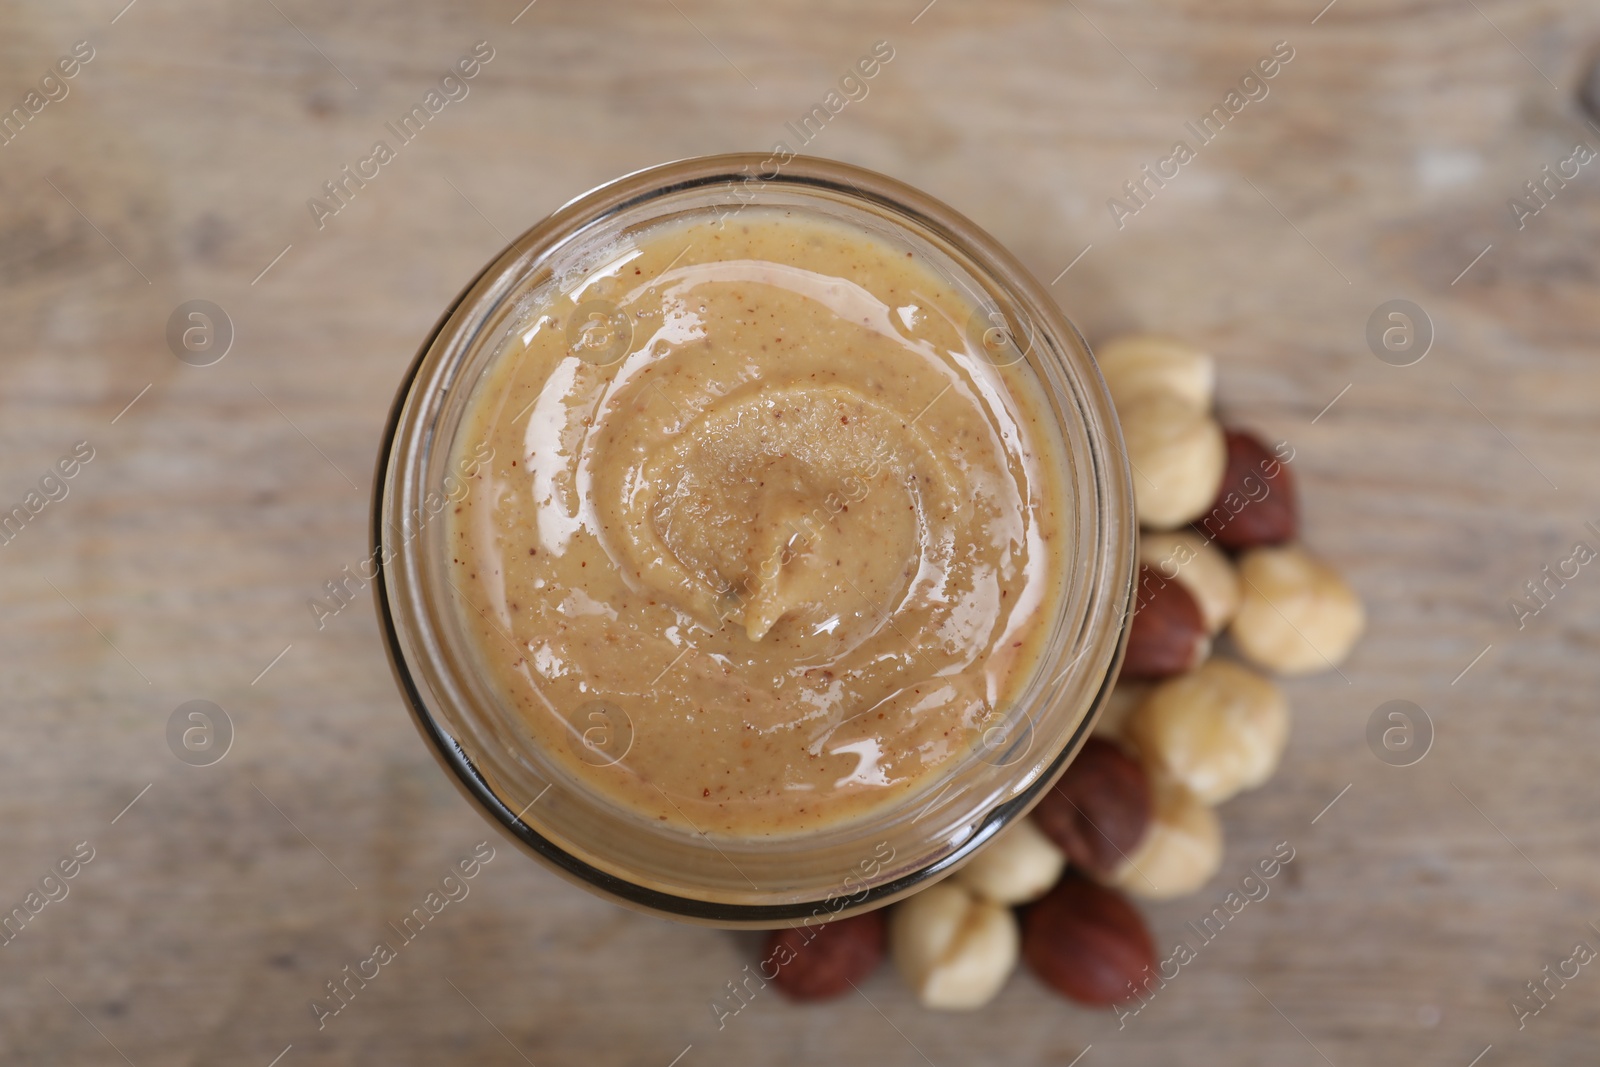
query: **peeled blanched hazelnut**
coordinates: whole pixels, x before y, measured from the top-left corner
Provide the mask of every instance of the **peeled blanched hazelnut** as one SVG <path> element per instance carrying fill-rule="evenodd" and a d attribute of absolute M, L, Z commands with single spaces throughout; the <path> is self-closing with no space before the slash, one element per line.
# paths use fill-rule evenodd
<path fill-rule="evenodd" d="M 1239 559 L 1244 599 L 1229 631 L 1241 652 L 1256 665 L 1283 674 L 1304 674 L 1336 666 L 1349 654 L 1365 625 L 1364 609 L 1354 590 L 1332 569 L 1295 546 L 1254 549 Z"/>
<path fill-rule="evenodd" d="M 1187 674 L 1164 681 L 1131 715 L 1124 733 L 1153 770 L 1189 788 L 1202 802 L 1217 804 L 1239 792 L 1263 784 L 1276 768 L 1286 744 L 1289 724 L 1287 700 L 1275 684 L 1237 663 L 1213 658 Z"/>
<path fill-rule="evenodd" d="M 1040 831 L 1062 849 L 1073 866 L 1101 877 L 1116 869 L 1141 842 L 1148 829 L 1152 803 L 1149 779 L 1143 767 L 1117 744 L 1092 736 L 1030 814 Z"/>
<path fill-rule="evenodd" d="M 984 900 L 957 883 L 948 880 L 931 887 L 894 906 L 889 917 L 889 948 L 896 967 L 923 1007 L 945 1010 L 970 1010 L 983 1006 L 998 993 L 1017 963 L 1020 935 L 1011 909 Z"/>
<path fill-rule="evenodd" d="M 1023 819 L 1007 828 L 956 873 L 954 879 L 984 899 L 1000 905 L 1015 905 L 1038 899 L 1058 881 L 1066 863 L 1066 855 L 1029 820 Z"/>
<path fill-rule="evenodd" d="M 1227 459 L 1223 477 L 1211 506 L 1194 524 L 1195 528 L 1227 549 L 1238 551 L 1264 545 L 1281 544 L 1294 538 L 1298 530 L 1298 508 L 1293 479 L 1287 463 L 1255 436 L 1244 431 L 1229 428 L 1225 433 Z"/>
<path fill-rule="evenodd" d="M 1120 413 L 1154 396 L 1167 395 L 1177 398 L 1196 410 L 1207 411 L 1211 407 L 1215 382 L 1214 363 L 1210 355 L 1186 343 L 1169 338 L 1144 333 L 1119 336 L 1098 347 L 1096 359 L 1116 407 Z"/>
<path fill-rule="evenodd" d="M 1155 900 L 1170 899 L 1197 891 L 1215 875 L 1221 864 L 1223 849 L 1221 822 L 1212 808 L 1198 800 L 1186 788 L 1158 777 L 1154 781 L 1154 811 L 1149 830 L 1140 846 L 1104 881 L 1137 897 Z"/>
<path fill-rule="evenodd" d="M 1120 893 L 1070 873 L 1051 893 L 1025 911 L 1023 921 L 1023 954 L 1030 969 L 1044 982 L 1068 998 L 1088 1005 L 1109 1006 L 1136 994 L 1135 984 L 1156 962 L 1153 940 L 1138 911 Z"/>
<path fill-rule="evenodd" d="M 1224 472 L 1226 452 L 1222 428 L 1209 414 L 1172 395 L 1153 395 L 1118 411 L 1132 473 L 1136 513 L 1140 524 L 1158 529 L 1172 529 L 1192 521 L 1204 513 L 1214 499 Z"/>
<path fill-rule="evenodd" d="M 853 982 L 862 981 L 876 969 L 885 955 L 886 925 L 883 912 L 879 910 L 831 921 L 816 928 L 791 928 L 774 931 L 768 936 L 762 958 L 764 967 L 769 960 L 777 970 L 772 982 L 791 999 L 804 1000 L 824 999 L 844 993 Z"/>
<path fill-rule="evenodd" d="M 1162 578 L 1177 581 L 1190 593 L 1199 608 L 1208 632 L 1214 635 L 1220 632 L 1235 615 L 1241 599 L 1241 584 L 1236 569 L 1225 553 L 1213 543 L 1191 531 L 1164 532 L 1150 531 L 1140 535 L 1139 558 Z"/>
<path fill-rule="evenodd" d="M 1133 679 L 1163 678 L 1190 670 L 1210 654 L 1211 640 L 1200 605 L 1184 585 L 1173 579 L 1163 578 L 1151 565 L 1140 563 L 1135 594 L 1134 614 L 1130 624 L 1121 676 Z"/>

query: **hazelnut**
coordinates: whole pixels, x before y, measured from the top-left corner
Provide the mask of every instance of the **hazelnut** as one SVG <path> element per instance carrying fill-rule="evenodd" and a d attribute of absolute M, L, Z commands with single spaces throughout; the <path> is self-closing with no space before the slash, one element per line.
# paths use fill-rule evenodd
<path fill-rule="evenodd" d="M 923 1007 L 944 1010 L 971 1010 L 985 1005 L 997 994 L 1016 965 L 1020 945 L 1016 920 L 1009 908 L 984 900 L 952 880 L 928 888 L 893 907 L 888 922 L 890 952 L 900 973 Z"/>
<path fill-rule="evenodd" d="M 1196 529 L 1230 550 L 1239 551 L 1262 545 L 1278 544 L 1294 539 L 1298 530 L 1298 510 L 1292 474 L 1287 466 L 1255 436 L 1245 431 L 1230 429 L 1225 431 L 1226 464 L 1220 485 L 1209 509 L 1193 522 Z"/>
<path fill-rule="evenodd" d="M 772 983 L 791 999 L 808 1000 L 831 998 L 848 990 L 852 983 L 864 980 L 876 969 L 885 955 L 886 925 L 883 910 L 878 910 L 831 921 L 819 927 L 788 928 L 774 931 L 768 936 L 762 958 L 777 969 Z"/>
<path fill-rule="evenodd" d="M 1154 810 L 1149 830 L 1140 846 L 1104 881 L 1137 897 L 1155 900 L 1170 899 L 1197 891 L 1215 875 L 1222 861 L 1223 841 L 1220 821 L 1213 809 L 1197 799 L 1186 788 L 1157 776 L 1153 780 Z"/>
<path fill-rule="evenodd" d="M 1200 412 L 1211 408 L 1215 382 L 1214 363 L 1210 355 L 1181 341 L 1153 335 L 1133 334 L 1115 338 L 1098 347 L 1096 359 L 1118 412 L 1125 411 L 1153 396 L 1168 394 Z"/>
<path fill-rule="evenodd" d="M 1162 577 L 1151 565 L 1140 564 L 1135 595 L 1134 614 L 1130 625 L 1121 675 L 1133 679 L 1163 678 L 1189 670 L 1204 660 L 1210 651 L 1211 641 L 1200 606 L 1181 582 Z"/>
<path fill-rule="evenodd" d="M 1134 995 L 1134 985 L 1156 962 L 1153 940 L 1138 911 L 1120 893 L 1070 873 L 1051 893 L 1025 911 L 1023 919 L 1023 955 L 1030 969 L 1046 984 L 1070 999 L 1091 1006 L 1109 1006 Z"/>
<path fill-rule="evenodd" d="M 1106 698 L 1093 730 L 1093 736 L 1114 740 L 1120 735 L 1127 718 L 1153 687 L 1148 683 L 1119 678 Z"/>
<path fill-rule="evenodd" d="M 1066 864 L 1066 855 L 1033 823 L 1025 818 L 1007 828 L 993 841 L 988 844 L 954 876 L 955 880 L 979 896 L 999 905 L 1015 905 L 1038 899 L 1055 884 Z"/>
<path fill-rule="evenodd" d="M 1339 665 L 1349 653 L 1365 627 L 1364 609 L 1354 590 L 1332 569 L 1295 546 L 1254 549 L 1240 558 L 1243 600 L 1229 631 L 1240 651 L 1254 664 L 1282 674 L 1304 674 Z"/>
<path fill-rule="evenodd" d="M 1219 633 L 1236 613 L 1241 597 L 1240 583 L 1236 569 L 1225 553 L 1213 543 L 1190 530 L 1172 532 L 1147 531 L 1140 536 L 1139 557 L 1163 578 L 1174 579 L 1188 591 L 1198 605 L 1207 630 L 1212 635 Z"/>
<path fill-rule="evenodd" d="M 1143 767 L 1115 743 L 1092 736 L 1034 809 L 1031 817 L 1046 836 L 1062 849 L 1073 866 L 1100 876 L 1109 874 L 1127 860 L 1148 831 L 1152 801 L 1148 777 Z"/>
<path fill-rule="evenodd" d="M 1173 529 L 1201 516 L 1216 496 L 1226 464 L 1226 450 L 1222 428 L 1209 414 L 1172 395 L 1156 395 L 1143 399 L 1119 413 L 1132 476 L 1136 513 L 1141 524 L 1158 529 Z"/>
<path fill-rule="evenodd" d="M 1131 715 L 1124 733 L 1154 771 L 1166 775 L 1190 789 L 1203 803 L 1218 804 L 1239 792 L 1263 784 L 1276 768 L 1286 744 L 1289 724 L 1287 700 L 1275 684 L 1239 664 L 1214 658 L 1193 671 L 1161 683 Z"/>

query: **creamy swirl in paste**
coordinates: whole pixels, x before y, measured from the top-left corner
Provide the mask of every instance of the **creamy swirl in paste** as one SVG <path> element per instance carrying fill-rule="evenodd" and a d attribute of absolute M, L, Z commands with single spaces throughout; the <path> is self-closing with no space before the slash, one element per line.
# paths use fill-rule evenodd
<path fill-rule="evenodd" d="M 997 366 L 968 335 L 975 305 L 945 277 L 891 241 L 821 219 L 747 209 L 729 223 L 679 222 L 648 232 L 537 308 L 479 385 L 455 447 L 463 453 L 489 445 L 494 453 L 449 519 L 454 584 L 487 677 L 565 774 L 619 806 L 688 829 L 745 837 L 789 833 L 837 823 L 927 786 L 979 743 L 984 724 L 1030 680 L 1062 595 L 1063 447 L 1026 364 Z"/>

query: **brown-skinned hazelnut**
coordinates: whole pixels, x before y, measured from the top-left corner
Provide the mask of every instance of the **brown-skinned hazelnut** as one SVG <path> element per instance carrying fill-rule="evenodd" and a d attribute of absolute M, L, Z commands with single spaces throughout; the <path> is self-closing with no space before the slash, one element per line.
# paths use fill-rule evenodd
<path fill-rule="evenodd" d="M 1127 855 L 1135 851 L 1148 831 L 1152 807 L 1151 787 L 1145 769 L 1116 743 L 1092 736 L 1030 814 L 1036 826 L 1066 854 L 1070 865 L 1102 877 L 1108 876 L 1126 862 Z"/>
<path fill-rule="evenodd" d="M 1160 679 L 1190 670 L 1206 658 L 1211 648 L 1210 634 L 1198 602 L 1179 580 L 1166 577 L 1149 564 L 1140 564 L 1134 608 L 1121 675 L 1130 679 Z"/>
<path fill-rule="evenodd" d="M 1294 539 L 1299 529 L 1298 510 L 1293 477 L 1287 465 L 1258 438 L 1245 430 L 1228 429 L 1224 432 L 1226 463 L 1221 483 L 1210 508 L 1191 523 L 1198 532 L 1232 551 L 1240 551 L 1257 546 L 1278 544 Z"/>
<path fill-rule="evenodd" d="M 762 958 L 764 966 L 776 967 L 777 973 L 771 980 L 778 989 L 792 999 L 803 1000 L 824 999 L 840 995 L 870 975 L 884 959 L 886 947 L 886 921 L 882 909 L 831 921 L 821 926 L 791 928 L 773 931 L 768 936 Z"/>
<path fill-rule="evenodd" d="M 1025 910 L 1022 923 L 1022 954 L 1030 969 L 1049 986 L 1070 999 L 1090 1006 L 1111 1006 L 1134 995 L 1134 984 L 1157 963 L 1152 938 L 1136 908 L 1116 891 L 1070 873 L 1051 893 Z"/>

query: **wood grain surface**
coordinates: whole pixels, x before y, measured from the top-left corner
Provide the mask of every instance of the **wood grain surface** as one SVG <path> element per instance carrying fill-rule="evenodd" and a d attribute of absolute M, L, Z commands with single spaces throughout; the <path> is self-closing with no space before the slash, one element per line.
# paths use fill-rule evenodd
<path fill-rule="evenodd" d="M 896 2 L 679 0 L 317 4 L 302 0 L 26 0 L 0 9 L 0 105 L 17 104 L 79 40 L 95 54 L 0 152 L 0 510 L 10 510 L 80 441 L 94 456 L 0 551 L 0 909 L 16 906 L 82 841 L 95 856 L 0 952 L 0 1062 L 10 1065 L 667 1064 L 1443 1064 L 1591 1063 L 1600 1030 L 1600 973 L 1587 966 L 1519 1029 L 1509 1003 L 1582 940 L 1600 947 L 1595 825 L 1600 565 L 1587 566 L 1520 628 L 1508 602 L 1600 521 L 1600 161 L 1587 165 L 1520 228 L 1507 200 L 1600 134 L 1574 103 L 1600 39 L 1600 9 L 1579 0 L 951 0 Z M 1340 673 L 1292 683 L 1294 733 L 1279 777 L 1223 808 L 1228 844 L 1221 875 L 1198 897 L 1146 909 L 1159 944 L 1170 945 L 1279 841 L 1297 850 L 1285 874 L 1128 1024 L 1065 1004 L 1020 972 L 990 1009 L 961 1017 L 920 1011 L 888 968 L 840 1002 L 796 1008 L 768 989 L 719 1030 L 710 1004 L 755 956 L 752 937 L 675 925 L 594 900 L 506 848 L 320 1032 L 309 1005 L 490 832 L 436 768 L 396 697 L 367 593 L 319 629 L 306 601 L 365 554 L 367 500 L 380 427 L 402 370 L 446 301 L 507 239 L 571 197 L 623 172 L 694 153 L 770 148 L 880 39 L 895 49 L 879 76 L 805 148 L 904 178 L 971 216 L 1020 255 L 1092 340 L 1133 326 L 1178 333 L 1218 352 L 1225 414 L 1295 445 L 1310 545 L 1348 572 L 1368 603 L 1371 632 Z M 306 204 L 481 40 L 495 52 L 478 77 L 319 229 Z M 1282 40 L 1295 57 L 1119 229 L 1107 205 Z M 1387 767 L 1366 745 L 1368 716 L 1392 698 L 1426 708 L 1436 738 L 1418 765 Z M 203 368 L 178 361 L 165 339 L 173 309 L 199 298 L 223 307 L 236 333 L 227 358 Z M 1392 367 L 1368 351 L 1367 319 L 1391 298 L 1425 308 L 1436 337 L 1421 363 Z M 224 707 L 235 735 L 220 763 L 189 767 L 168 749 L 167 722 L 190 699 Z"/>

